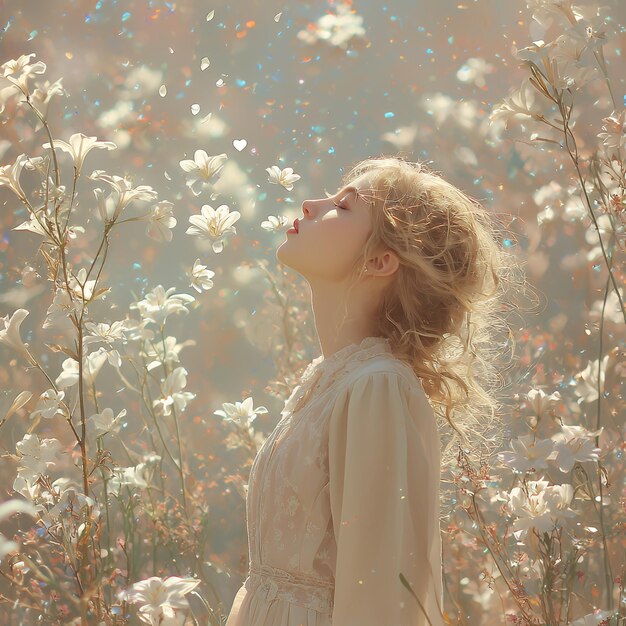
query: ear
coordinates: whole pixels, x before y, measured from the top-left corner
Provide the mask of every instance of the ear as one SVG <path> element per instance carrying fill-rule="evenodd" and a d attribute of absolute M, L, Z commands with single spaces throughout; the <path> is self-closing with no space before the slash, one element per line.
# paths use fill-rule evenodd
<path fill-rule="evenodd" d="M 375 272 L 377 276 L 391 276 L 398 270 L 400 263 L 398 256 L 393 251 L 387 250 L 375 258 L 372 263 Z"/>

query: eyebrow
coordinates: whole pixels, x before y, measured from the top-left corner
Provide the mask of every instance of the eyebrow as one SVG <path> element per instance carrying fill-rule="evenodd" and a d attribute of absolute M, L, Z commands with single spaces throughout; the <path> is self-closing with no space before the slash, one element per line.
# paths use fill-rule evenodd
<path fill-rule="evenodd" d="M 356 192 L 357 190 L 357 188 L 351 185 L 346 187 L 339 191 L 343 191 L 346 193 L 350 192 L 351 191 Z"/>
<path fill-rule="evenodd" d="M 350 192 L 355 192 L 356 195 L 357 190 L 358 192 L 357 188 L 351 185 L 348 186 L 340 190 L 343 196 L 344 195 Z M 356 207 L 356 202 L 355 205 Z"/>

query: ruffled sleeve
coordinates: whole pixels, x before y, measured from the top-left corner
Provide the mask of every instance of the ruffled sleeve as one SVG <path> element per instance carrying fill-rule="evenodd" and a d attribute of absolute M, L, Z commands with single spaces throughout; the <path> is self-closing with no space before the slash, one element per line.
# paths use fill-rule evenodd
<path fill-rule="evenodd" d="M 439 609 L 442 605 L 442 573 L 439 525 L 439 502 L 440 458 L 439 439 L 433 411 L 419 383 L 410 381 L 399 373 L 380 371 L 357 377 L 338 398 L 332 410 L 329 423 L 329 487 L 332 520 L 337 550 L 332 626 L 439 626 L 444 623 Z M 400 572 L 406 578 L 417 598 L 400 582 Z"/>

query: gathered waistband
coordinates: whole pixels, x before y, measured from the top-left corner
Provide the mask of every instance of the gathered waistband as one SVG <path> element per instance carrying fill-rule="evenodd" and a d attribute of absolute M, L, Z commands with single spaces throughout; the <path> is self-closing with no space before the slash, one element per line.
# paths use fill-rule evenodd
<path fill-rule="evenodd" d="M 303 574 L 290 572 L 264 564 L 250 563 L 250 572 L 244 584 L 248 592 L 261 594 L 264 599 L 271 601 L 277 598 L 288 602 L 324 613 L 331 614 L 333 609 L 334 585 L 332 581 L 309 576 Z"/>

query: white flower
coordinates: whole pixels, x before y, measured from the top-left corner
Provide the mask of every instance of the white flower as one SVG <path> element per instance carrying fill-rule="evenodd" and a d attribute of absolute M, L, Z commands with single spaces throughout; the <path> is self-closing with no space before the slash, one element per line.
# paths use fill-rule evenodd
<path fill-rule="evenodd" d="M 513 45 L 513 54 L 520 60 L 535 64 L 541 69 L 552 64 L 552 54 L 555 44 L 553 41 L 546 44 L 544 40 L 535 40 L 531 45 L 521 49 L 518 49 Z"/>
<path fill-rule="evenodd" d="M 47 80 L 35 83 L 36 87 L 31 94 L 31 100 L 44 118 L 46 117 L 49 103 L 52 97 L 56 95 L 68 95 L 62 85 L 62 78 L 60 78 L 52 84 Z"/>
<path fill-rule="evenodd" d="M 156 93 L 163 80 L 163 70 L 152 69 L 145 64 L 141 64 L 128 73 L 124 85 L 124 98 L 142 99 L 147 97 Z"/>
<path fill-rule="evenodd" d="M 114 322 L 110 325 L 106 323 L 102 323 L 84 322 L 85 329 L 91 334 L 83 336 L 84 345 L 88 345 L 97 342 L 101 341 L 105 342 L 109 345 L 116 341 L 125 340 L 124 333 L 128 320 L 119 320 Z"/>
<path fill-rule="evenodd" d="M 537 417 L 541 417 L 548 411 L 561 401 L 560 393 L 557 391 L 548 396 L 542 389 L 533 389 L 527 393 L 527 398 L 529 406 L 532 408 Z"/>
<path fill-rule="evenodd" d="M 581 39 L 577 35 L 572 36 L 575 32 L 570 29 L 555 39 L 552 57 L 560 62 L 564 68 L 574 64 L 580 67 L 585 61 L 590 62 L 584 58 L 589 56 L 593 57 L 588 42 Z"/>
<path fill-rule="evenodd" d="M 602 315 L 602 310 L 604 307 L 604 319 L 617 324 L 623 324 L 623 317 L 622 308 L 616 292 L 612 289 L 606 300 L 606 306 L 604 306 L 604 297 L 594 301 L 590 310 L 589 311 L 589 320 L 599 323 L 599 321 Z M 619 292 L 622 297 L 622 302 L 624 297 L 624 290 L 620 288 Z"/>
<path fill-rule="evenodd" d="M 517 487 L 512 489 L 509 495 L 508 507 L 512 515 L 517 516 L 513 526 L 516 538 L 519 539 L 523 538 L 527 531 L 534 529 L 539 533 L 546 532 L 550 532 L 554 525 L 550 512 L 549 507 L 542 494 L 527 496 L 521 487 Z"/>
<path fill-rule="evenodd" d="M 267 221 L 263 221 L 260 227 L 269 232 L 279 232 L 285 229 L 285 227 L 290 226 L 290 222 L 288 218 L 284 216 L 279 216 L 277 217 L 270 215 Z"/>
<path fill-rule="evenodd" d="M 551 531 L 560 518 L 572 517 L 577 514 L 568 508 L 573 496 L 573 487 L 569 484 L 548 486 L 548 481 L 540 480 L 526 482 L 528 493 L 521 487 L 515 487 L 510 491 L 508 506 L 511 513 L 517 517 L 513 525 L 514 534 L 518 540 L 524 537 L 528 530 L 534 529 L 539 533 Z"/>
<path fill-rule="evenodd" d="M 598 359 L 589 362 L 585 370 L 575 374 L 576 385 L 575 392 L 580 398 L 579 402 L 592 402 L 598 400 L 598 378 L 599 380 L 600 393 L 603 393 L 606 366 L 610 354 L 606 354 L 602 360 L 601 368 Z"/>
<path fill-rule="evenodd" d="M 578 89 L 590 81 L 599 77 L 597 69 L 594 65 L 593 47 L 586 41 L 580 38 L 576 32 L 571 28 L 556 39 L 553 53 L 553 57 L 558 63 L 558 72 L 562 77 L 565 83 L 573 89 Z"/>
<path fill-rule="evenodd" d="M 79 372 L 78 361 L 72 358 L 68 358 L 63 361 L 62 366 L 62 371 L 54 382 L 57 388 L 64 388 L 72 386 L 78 382 Z"/>
<path fill-rule="evenodd" d="M 132 184 L 128 179 L 114 175 L 110 176 L 101 170 L 96 170 L 88 177 L 92 180 L 101 180 L 112 186 L 114 191 L 114 207 L 112 217 L 106 210 L 104 214 L 99 203 L 99 209 L 104 221 L 116 220 L 123 209 L 132 201 L 154 201 L 158 199 L 158 194 L 151 186 L 145 185 L 140 185 L 132 188 Z M 100 198 L 96 193 L 99 201 L 100 203 Z"/>
<path fill-rule="evenodd" d="M 270 183 L 282 185 L 286 190 L 291 191 L 293 188 L 293 183 L 302 178 L 298 175 L 293 173 L 293 169 L 289 167 L 282 169 L 278 166 L 274 165 L 266 169 L 269 176 L 268 180 Z"/>
<path fill-rule="evenodd" d="M 598 138 L 602 140 L 604 145 L 609 148 L 615 148 L 626 147 L 626 107 L 618 112 L 613 110 L 612 115 L 601 119 L 605 124 L 601 127 L 605 132 L 598 134 Z"/>
<path fill-rule="evenodd" d="M 58 414 L 65 415 L 64 409 L 59 406 L 65 395 L 64 391 L 57 392 L 51 388 L 41 394 L 35 410 L 30 413 L 30 418 L 33 419 L 39 414 L 48 420 Z"/>
<path fill-rule="evenodd" d="M 164 200 L 159 202 L 154 206 L 149 214 L 143 218 L 149 222 L 146 228 L 146 235 L 157 242 L 171 242 L 173 235 L 171 229 L 175 227 L 177 223 L 176 219 L 173 215 L 173 203 Z"/>
<path fill-rule="evenodd" d="M 555 450 L 555 443 L 550 439 L 535 440 L 534 435 L 529 434 L 510 441 L 512 451 L 505 451 L 498 453 L 499 460 L 516 471 L 522 473 L 539 470 L 548 467 L 547 462 Z"/>
<path fill-rule="evenodd" d="M 93 291 L 96 283 L 96 279 L 90 280 L 86 280 L 87 276 L 87 272 L 86 268 L 81 268 L 79 271 L 78 276 L 70 275 L 68 281 L 69 288 L 73 291 L 76 296 L 85 302 L 89 302 L 93 295 Z M 110 292 L 110 289 L 106 290 Z"/>
<path fill-rule="evenodd" d="M 191 286 L 200 293 L 204 290 L 208 290 L 213 287 L 213 283 L 212 279 L 215 274 L 216 273 L 206 268 L 207 266 L 200 264 L 200 259 L 198 258 L 195 262 L 191 274 Z"/>
<path fill-rule="evenodd" d="M 79 486 L 69 478 L 62 477 L 52 482 L 52 494 L 46 489 L 41 489 L 37 497 L 38 502 L 37 508 L 40 513 L 40 519 L 47 528 L 62 518 L 63 514 L 71 510 L 76 511 L 87 503 L 91 508 L 91 513 L 96 519 L 100 517 L 100 510 L 94 499 L 86 496 L 80 490 Z M 83 522 L 76 530 L 72 530 L 69 535 L 70 542 L 76 546 L 80 535 L 85 527 Z"/>
<path fill-rule="evenodd" d="M 39 222 L 43 220 L 41 216 L 44 212 L 43 209 L 37 212 L 41 215 L 39 221 L 37 219 L 32 213 L 30 218 L 12 229 L 13 230 L 26 230 L 45 237 L 49 237 L 49 233 L 45 229 Z"/>
<path fill-rule="evenodd" d="M 403 150 L 411 147 L 417 135 L 418 128 L 417 124 L 414 123 L 409 126 L 398 126 L 395 131 L 383 133 L 380 138 L 394 145 L 397 150 Z"/>
<path fill-rule="evenodd" d="M 223 417 L 225 421 L 230 421 L 244 428 L 249 428 L 252 423 L 256 418 L 257 415 L 269 413 L 264 405 L 253 410 L 253 398 L 250 396 L 242 402 L 226 403 L 222 404 L 223 410 L 216 410 L 213 414 Z"/>
<path fill-rule="evenodd" d="M 105 197 L 105 193 L 103 189 L 99 188 L 95 188 L 93 191 L 97 201 L 98 210 L 100 217 L 104 223 L 108 223 L 112 221 L 117 207 L 119 203 L 119 195 L 116 191 L 112 191 L 109 195 Z"/>
<path fill-rule="evenodd" d="M 74 166 L 78 175 L 82 168 L 85 157 L 93 148 L 112 150 L 117 148 L 115 143 L 108 141 L 100 141 L 94 136 L 87 136 L 81 133 L 75 133 L 70 136 L 69 143 L 58 139 L 53 140 L 54 147 L 62 150 L 70 154 L 74 162 Z M 43 148 L 50 149 L 50 142 L 43 144 Z"/>
<path fill-rule="evenodd" d="M 552 23 L 554 15 L 564 19 L 566 10 L 571 11 L 572 0 L 526 0 L 527 7 L 532 10 L 532 17 L 545 28 L 549 28 Z"/>
<path fill-rule="evenodd" d="M 495 72 L 495 67 L 491 64 L 485 61 L 485 59 L 472 57 L 468 59 L 465 63 L 457 72 L 456 76 L 460 81 L 468 83 L 474 83 L 477 87 L 481 88 L 485 86 L 485 82 L 484 75 Z"/>
<path fill-rule="evenodd" d="M 209 182 L 210 178 L 219 172 L 228 158 L 225 153 L 218 155 L 209 157 L 206 151 L 199 149 L 195 151 L 193 160 L 181 160 L 179 163 L 181 168 L 189 174 L 186 184 L 191 190 L 195 196 L 198 196 L 202 190 L 211 186 Z M 201 182 L 201 190 L 196 191 L 195 187 L 197 182 Z"/>
<path fill-rule="evenodd" d="M 135 466 L 120 468 L 113 468 L 113 472 L 108 484 L 111 493 L 118 496 L 120 492 L 121 487 L 125 486 L 133 488 L 147 488 L 149 483 L 144 473 L 147 469 L 145 463 L 141 463 Z"/>
<path fill-rule="evenodd" d="M 587 243 L 595 246 L 587 252 L 587 262 L 593 263 L 602 257 L 601 248 L 598 241 L 600 238 L 606 251 L 610 246 L 617 236 L 620 241 L 624 239 L 624 225 L 621 220 L 616 220 L 612 222 L 608 214 L 603 214 L 596 218 L 597 228 L 595 224 L 590 224 L 585 233 L 585 239 Z"/>
<path fill-rule="evenodd" d="M 46 68 L 46 64 L 40 61 L 30 65 L 30 58 L 37 55 L 33 53 L 21 56 L 16 60 L 11 60 L 0 66 L 0 78 L 4 78 L 10 82 L 26 95 L 28 92 L 28 78 L 33 74 L 41 74 L 45 72 Z"/>
<path fill-rule="evenodd" d="M 595 15 L 589 19 L 581 14 L 579 14 L 575 23 L 568 23 L 567 30 L 554 41 L 557 48 L 559 44 L 564 44 L 566 40 L 571 40 L 572 44 L 565 44 L 569 50 L 577 50 L 576 53 L 569 56 L 570 60 L 575 61 L 581 64 L 585 62 L 589 63 L 593 63 L 593 52 L 597 52 L 607 41 L 606 32 L 606 23 L 602 17 Z M 574 41 L 578 44 L 574 47 Z"/>
<path fill-rule="evenodd" d="M 26 353 L 29 344 L 22 341 L 20 334 L 20 327 L 23 321 L 29 314 L 28 310 L 20 308 L 15 311 L 11 317 L 7 315 L 0 319 L 0 342 L 21 353 Z"/>
<path fill-rule="evenodd" d="M 212 249 L 216 253 L 220 253 L 223 249 L 223 236 L 229 233 L 236 234 L 236 229 L 233 225 L 240 217 L 240 213 L 236 211 L 229 212 L 228 206 L 223 204 L 214 210 L 210 205 L 203 205 L 201 209 L 201 215 L 193 215 L 189 217 L 189 221 L 192 225 L 187 229 L 186 234 L 195 235 L 205 239 L 213 239 Z"/>
<path fill-rule="evenodd" d="M 161 384 L 161 391 L 162 397 L 153 401 L 153 407 L 160 405 L 165 416 L 170 415 L 172 404 L 180 412 L 184 411 L 188 402 L 194 398 L 196 394 L 182 391 L 186 385 L 186 380 L 187 370 L 181 366 L 172 371 Z"/>
<path fill-rule="evenodd" d="M 36 434 L 26 434 L 21 441 L 16 444 L 16 449 L 20 456 L 17 476 L 14 481 L 13 489 L 30 498 L 35 491 L 34 484 L 41 474 L 46 474 L 48 468 L 54 465 L 61 450 L 61 443 L 55 438 L 40 440 Z"/>
<path fill-rule="evenodd" d="M 0 115 L 4 112 L 6 105 L 12 97 L 18 96 L 21 92 L 15 85 L 11 84 L 4 87 L 0 87 Z"/>
<path fill-rule="evenodd" d="M 43 62 L 39 61 L 32 65 L 30 63 L 30 58 L 36 56 L 34 52 L 26 55 L 22 55 L 16 60 L 10 60 L 0 65 L 0 77 L 7 78 L 10 76 L 14 76 L 23 72 L 30 73 L 42 73 L 46 70 L 46 66 Z"/>
<path fill-rule="evenodd" d="M 99 372 L 105 361 L 108 361 L 113 367 L 121 365 L 121 358 L 117 350 L 107 351 L 105 347 L 101 347 L 96 351 L 91 353 L 84 357 L 83 374 L 83 380 L 88 387 L 92 387 Z M 55 381 L 55 385 L 59 388 L 64 388 L 72 386 L 78 382 L 79 376 L 79 362 L 72 358 L 68 358 L 62 362 L 62 372 Z"/>
<path fill-rule="evenodd" d="M 574 517 L 577 513 L 569 508 L 569 506 L 572 501 L 574 493 L 573 485 L 569 484 L 563 484 L 559 485 L 553 485 L 544 489 L 544 497 L 549 501 L 555 521 L 563 517 Z"/>
<path fill-rule="evenodd" d="M 6 186 L 17 195 L 21 199 L 25 199 L 25 194 L 20 184 L 20 176 L 23 168 L 28 159 L 23 152 L 16 159 L 14 163 L 10 165 L 0 166 L 0 187 Z"/>
<path fill-rule="evenodd" d="M 562 432 L 554 434 L 551 438 L 555 443 L 555 449 L 557 452 L 554 461 L 561 472 L 566 473 L 570 472 L 576 462 L 594 461 L 598 460 L 601 449 L 595 446 L 591 438 L 601 435 L 603 427 L 595 431 L 591 432 L 580 426 L 569 426 L 564 424 L 561 426 Z"/>
<path fill-rule="evenodd" d="M 555 181 L 550 182 L 538 188 L 533 194 L 533 200 L 538 207 L 543 207 L 543 210 L 537 213 L 537 222 L 540 227 L 545 222 L 553 221 L 557 216 L 556 209 L 560 208 L 560 201 L 563 193 L 563 189 L 560 184 Z"/>
<path fill-rule="evenodd" d="M 183 578 L 172 576 L 164 579 L 154 576 L 136 583 L 126 590 L 117 594 L 120 600 L 140 605 L 139 614 L 141 620 L 153 626 L 158 626 L 166 623 L 163 619 L 171 620 L 175 619 L 175 609 L 188 609 L 189 605 L 185 595 L 197 587 L 200 581 L 192 578 Z"/>
<path fill-rule="evenodd" d="M 49 175 L 47 185 L 48 193 L 48 197 L 49 201 L 56 200 L 60 204 L 65 201 L 66 197 L 65 189 L 66 189 L 65 185 L 60 184 L 57 186 L 52 178 Z"/>
<path fill-rule="evenodd" d="M 172 336 L 167 336 L 164 341 L 158 341 L 154 342 L 150 339 L 146 339 L 144 343 L 143 354 L 148 358 L 157 357 L 146 365 L 146 369 L 149 371 L 162 365 L 171 366 L 175 363 L 179 363 L 179 352 L 185 347 L 191 345 L 196 345 L 196 341 L 192 339 L 188 339 L 181 343 L 177 343 L 176 337 Z"/>
<path fill-rule="evenodd" d="M 521 86 L 518 91 L 514 92 L 495 107 L 489 116 L 489 123 L 491 124 L 496 120 L 502 118 L 505 122 L 505 128 L 508 128 L 509 122 L 513 119 L 537 117 L 539 111 L 533 107 L 535 99 L 534 91 L 527 77 L 523 81 Z"/>
<path fill-rule="evenodd" d="M 87 421 L 88 426 L 90 426 L 97 437 L 103 436 L 104 434 L 111 433 L 118 433 L 120 429 L 120 421 L 127 413 L 126 409 L 121 410 L 115 418 L 113 415 L 113 409 L 106 407 L 101 413 L 97 413 L 90 416 Z"/>
<path fill-rule="evenodd" d="M 36 516 L 36 508 L 29 502 L 19 499 L 11 499 L 0 504 L 0 522 L 3 522 L 11 516 L 17 513 L 25 513 L 32 516 Z M 18 546 L 16 542 L 8 540 L 4 535 L 0 533 L 0 561 L 9 553 L 18 549 Z"/>
<path fill-rule="evenodd" d="M 32 171 L 38 171 L 42 177 L 48 176 L 47 175 L 49 164 L 51 160 L 49 154 L 44 154 L 46 155 L 35 157 L 26 157 L 26 161 L 24 164 L 25 169 Z"/>
<path fill-rule="evenodd" d="M 455 101 L 449 96 L 440 92 L 432 94 L 428 94 L 422 97 L 420 102 L 421 106 L 426 112 L 429 115 L 434 117 L 435 125 L 438 127 L 442 125 L 455 111 L 456 105 Z"/>
<path fill-rule="evenodd" d="M 74 327 L 69 317 L 72 312 L 80 313 L 80 305 L 77 301 L 72 300 L 66 289 L 62 288 L 57 288 L 54 295 L 53 302 L 48 309 L 46 318 L 41 327 L 45 329 L 50 328 L 64 329 L 63 328 L 69 329 Z"/>
<path fill-rule="evenodd" d="M 308 44 L 313 44 L 320 40 L 324 40 L 334 46 L 338 46 L 344 49 L 347 48 L 347 43 L 354 37 L 363 37 L 366 30 L 362 27 L 363 17 L 356 14 L 356 12 L 349 4 L 341 3 L 336 6 L 337 13 L 325 13 L 322 17 L 318 19 L 313 30 L 307 29 L 303 29 L 297 33 L 297 38 Z"/>
<path fill-rule="evenodd" d="M 157 285 L 152 291 L 147 294 L 144 299 L 136 303 L 131 303 L 130 309 L 138 309 L 143 319 L 156 324 L 160 325 L 165 323 L 166 319 L 170 314 L 183 313 L 188 314 L 188 310 L 186 304 L 196 301 L 193 296 L 186 294 L 176 294 L 170 295 L 176 288 L 172 287 L 165 291 L 162 285 Z"/>

